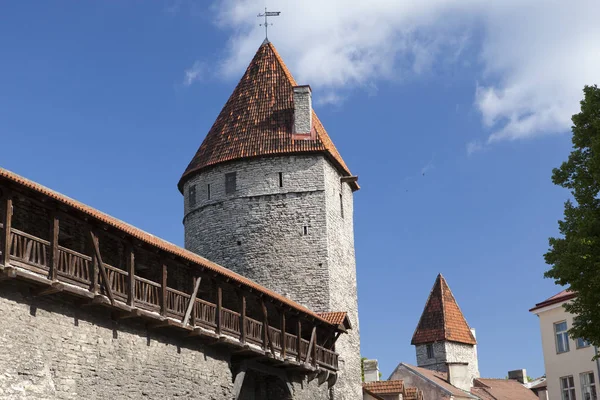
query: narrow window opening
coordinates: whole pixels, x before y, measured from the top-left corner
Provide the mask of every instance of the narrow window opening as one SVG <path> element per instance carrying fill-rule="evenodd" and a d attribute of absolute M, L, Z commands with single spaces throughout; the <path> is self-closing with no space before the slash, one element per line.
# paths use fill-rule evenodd
<path fill-rule="evenodd" d="M 225 184 L 226 194 L 232 194 L 236 192 L 236 172 L 231 172 L 233 173 L 226 173 L 225 176 Z"/>
<path fill-rule="evenodd" d="M 207 199 L 210 200 L 211 198 L 211 185 L 209 184 L 207 184 Z"/>
<path fill-rule="evenodd" d="M 344 218 L 344 212 L 343 197 L 341 193 L 339 194 L 340 206 L 340 213 L 342 218 Z"/>
<path fill-rule="evenodd" d="M 433 359 L 434 357 L 433 346 L 432 344 L 428 344 L 426 345 L 427 353 L 427 358 L 429 359 Z"/>
<path fill-rule="evenodd" d="M 283 173 L 281 172 L 279 172 L 279 187 L 283 187 Z"/>
<path fill-rule="evenodd" d="M 305 225 L 303 228 L 303 235 L 307 235 L 308 233 L 308 226 Z"/>
<path fill-rule="evenodd" d="M 189 207 L 195 207 L 196 203 L 196 186 L 194 185 L 190 185 L 188 192 L 188 203 Z"/>

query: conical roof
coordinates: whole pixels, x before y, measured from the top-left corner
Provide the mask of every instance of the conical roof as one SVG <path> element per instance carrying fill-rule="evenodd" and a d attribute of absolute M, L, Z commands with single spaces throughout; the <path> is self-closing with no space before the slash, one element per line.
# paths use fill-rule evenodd
<path fill-rule="evenodd" d="M 191 175 L 205 168 L 224 162 L 251 157 L 300 153 L 323 152 L 344 176 L 351 176 L 350 172 L 317 116 L 313 111 L 313 131 L 309 138 L 294 136 L 292 131 L 294 110 L 293 99 L 293 87 L 298 86 L 271 42 L 265 41 L 260 47 L 193 158 L 179 181 L 179 189 L 182 190 L 183 182 Z"/>
<path fill-rule="evenodd" d="M 443 276 L 439 274 L 431 291 L 423 312 L 413 336 L 411 344 L 416 345 L 436 342 L 441 341 L 450 341 L 474 345 L 476 344 L 476 340 L 447 283 Z"/>

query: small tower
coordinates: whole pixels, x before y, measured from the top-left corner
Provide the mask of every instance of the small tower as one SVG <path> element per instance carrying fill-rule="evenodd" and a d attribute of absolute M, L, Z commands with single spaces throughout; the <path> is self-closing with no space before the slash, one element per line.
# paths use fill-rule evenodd
<path fill-rule="evenodd" d="M 297 84 L 273 45 L 265 39 L 179 181 L 178 188 L 184 195 L 185 247 L 317 312 L 346 312 L 352 329 L 335 342 L 336 351 L 341 355 L 337 384 L 333 387 L 336 399 L 356 399 L 361 397 L 360 350 L 353 224 L 353 192 L 359 189 L 356 178 L 350 172 L 312 107 L 312 92 L 310 86 Z"/>
<path fill-rule="evenodd" d="M 479 376 L 475 331 L 468 325 L 444 277 L 439 273 L 432 289 L 417 327 L 412 338 L 411 344 L 416 346 L 417 366 L 451 374 L 459 366 L 466 366 L 468 381 L 465 387 L 471 385 L 474 378 Z M 448 379 L 452 381 L 452 375 Z"/>

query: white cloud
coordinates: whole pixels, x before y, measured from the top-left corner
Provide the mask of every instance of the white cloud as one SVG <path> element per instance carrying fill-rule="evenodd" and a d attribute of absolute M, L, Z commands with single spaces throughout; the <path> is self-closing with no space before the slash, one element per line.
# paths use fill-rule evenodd
<path fill-rule="evenodd" d="M 266 4 L 282 12 L 281 17 L 272 18 L 271 37 L 298 80 L 328 93 L 323 99 L 335 97 L 349 89 L 361 88 L 367 91 L 382 80 L 397 81 L 434 73 L 437 67 L 453 63 L 481 66 L 480 74 L 473 79 L 478 81 L 475 97 L 475 107 L 481 112 L 483 124 L 493 133 L 486 139 L 468 146 L 472 152 L 497 141 L 526 138 L 547 133 L 568 131 L 570 124 L 570 115 L 577 111 L 584 84 L 600 83 L 600 25 L 596 19 L 600 12 L 600 0 L 430 0 L 422 1 L 372 0 L 368 2 L 337 0 L 306 0 L 299 2 L 290 0 Z M 264 8 L 264 0 L 224 0 L 214 4 L 218 26 L 231 33 L 221 70 L 226 77 L 239 77 L 263 39 L 264 33 L 254 16 Z"/>
<path fill-rule="evenodd" d="M 481 151 L 485 147 L 478 141 L 472 141 L 468 143 L 467 142 L 466 150 L 468 155 Z"/>
<path fill-rule="evenodd" d="M 185 70 L 183 83 L 185 86 L 189 86 L 198 81 L 202 79 L 204 74 L 206 70 L 206 67 L 204 63 L 200 61 L 196 61 L 193 66 Z"/>

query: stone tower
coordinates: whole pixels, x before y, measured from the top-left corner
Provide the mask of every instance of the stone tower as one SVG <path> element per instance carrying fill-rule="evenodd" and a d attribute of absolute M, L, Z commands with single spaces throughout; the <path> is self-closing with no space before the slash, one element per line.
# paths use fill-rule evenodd
<path fill-rule="evenodd" d="M 334 389 L 334 399 L 361 399 L 360 349 L 353 225 L 353 192 L 360 188 L 312 108 L 310 86 L 298 86 L 273 45 L 266 40 L 259 49 L 184 173 L 178 186 L 184 197 L 185 247 L 317 312 L 347 311 L 352 329 L 336 341 L 336 350 L 340 355 L 340 368 Z"/>
<path fill-rule="evenodd" d="M 444 277 L 439 273 L 432 289 L 417 327 L 412 338 L 411 344 L 416 346 L 417 366 L 448 373 L 451 375 L 459 369 L 465 369 L 468 382 L 466 390 L 470 389 L 473 379 L 479 377 L 478 362 L 475 333 L 474 329 L 470 328 L 453 295 Z M 448 378 L 452 380 L 452 375 Z"/>

